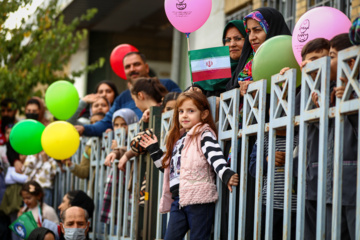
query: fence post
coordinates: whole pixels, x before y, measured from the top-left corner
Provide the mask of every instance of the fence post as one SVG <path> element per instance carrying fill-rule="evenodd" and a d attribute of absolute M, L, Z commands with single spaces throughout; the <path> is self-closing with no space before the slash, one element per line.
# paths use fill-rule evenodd
<path fill-rule="evenodd" d="M 173 110 L 162 114 L 161 119 L 161 126 L 160 137 L 158 137 L 160 147 L 165 154 L 166 152 L 166 138 L 170 129 L 174 110 Z M 156 217 L 157 215 L 156 228 L 156 239 L 162 239 L 163 225 L 163 214 L 162 214 L 158 211 L 159 207 L 160 201 L 162 195 L 163 177 L 163 173 L 159 171 L 158 180 L 158 190 L 157 197 L 158 195 L 157 204 L 157 211 Z"/>
<path fill-rule="evenodd" d="M 309 120 L 319 120 L 319 152 L 318 179 L 317 220 L 316 233 L 317 239 L 324 239 L 325 220 L 326 186 L 327 154 L 328 117 L 329 99 L 330 57 L 324 57 L 309 63 L 302 69 L 302 75 L 301 98 L 299 144 L 298 191 L 297 216 L 297 240 L 304 239 L 304 225 L 305 221 L 304 217 L 305 205 L 305 198 L 306 168 L 307 138 L 307 129 Z M 313 93 L 317 93 L 319 101 L 320 108 L 315 108 L 311 98 Z M 317 76 L 313 79 L 314 74 Z"/>
<path fill-rule="evenodd" d="M 237 137 L 238 129 L 238 120 L 239 98 L 239 89 L 234 89 L 234 90 L 223 93 L 220 98 L 219 115 L 218 138 L 219 143 L 222 149 L 224 149 L 225 141 L 231 140 L 231 145 L 232 149 L 231 156 L 232 161 L 230 166 L 232 170 L 236 171 L 237 167 L 237 157 L 238 141 Z M 228 216 L 229 226 L 228 230 L 229 232 L 229 239 L 233 239 L 235 232 L 235 216 L 236 188 L 235 188 L 230 196 L 229 205 L 229 218 Z M 221 227 L 221 214 L 222 200 L 219 196 L 215 209 L 215 220 L 214 239 L 220 239 Z M 217 183 L 217 187 L 220 197 L 222 194 L 222 182 L 218 180 Z"/>
<path fill-rule="evenodd" d="M 99 169 L 100 149 L 101 147 L 99 139 L 94 137 L 95 138 L 91 138 L 91 144 L 90 165 L 90 175 L 89 173 L 90 178 L 89 180 L 90 182 L 88 186 L 89 187 L 88 191 L 88 195 L 90 195 L 94 201 L 96 207 L 99 197 L 97 193 L 98 193 L 99 189 L 98 190 L 99 185 L 98 184 Z M 95 207 L 92 222 L 92 226 L 93 232 L 89 234 L 91 238 L 95 238 L 97 237 L 97 233 L 99 233 L 98 225 L 99 221 L 99 215 L 97 207 L 96 209 Z M 92 176 L 95 176 L 95 181 L 92 180 Z"/>
<path fill-rule="evenodd" d="M 147 180 L 146 188 L 149 192 L 149 196 L 148 203 L 149 201 L 148 210 L 148 219 L 147 225 L 148 233 L 146 239 L 154 239 L 156 236 L 156 228 L 153 227 L 153 223 L 155 223 L 158 210 L 157 205 L 158 182 L 159 174 L 159 170 L 154 166 L 153 162 L 150 158 L 150 156 L 147 152 L 147 154 L 143 156 L 145 157 L 147 166 L 147 177 L 146 182 Z M 162 109 L 159 107 L 151 107 L 150 110 L 149 128 L 153 129 L 154 134 L 158 137 L 160 136 L 161 126 L 161 115 Z"/>
<path fill-rule="evenodd" d="M 135 157 L 128 161 L 126 165 L 125 186 L 121 186 L 125 188 L 124 192 L 125 192 L 124 201 L 124 212 L 122 218 L 123 216 L 123 228 L 122 237 L 130 236 L 130 239 L 136 239 L 139 237 L 137 228 L 142 221 L 139 221 L 139 215 L 138 217 L 139 210 L 139 206 L 137 201 L 135 201 L 135 196 L 139 195 L 139 182 L 140 182 L 138 174 L 138 166 L 139 158 Z M 134 166 L 133 171 L 132 197 L 131 213 L 130 232 L 128 236 L 127 231 L 128 223 L 127 221 L 129 208 L 128 210 L 129 200 L 129 192 L 126 187 L 129 182 L 130 176 L 130 171 L 131 161 Z M 135 123 L 128 126 L 127 150 L 130 150 L 130 143 L 132 139 L 136 136 L 139 131 L 139 123 Z M 119 184 L 123 185 L 122 182 L 123 174 L 121 171 L 120 174 L 121 181 L 119 181 Z M 119 189 L 120 191 L 120 186 Z M 123 206 L 118 206 L 121 207 Z"/>
<path fill-rule="evenodd" d="M 293 165 L 293 153 L 294 131 L 295 103 L 295 96 L 296 70 L 292 68 L 283 75 L 279 74 L 272 76 L 271 83 L 270 115 L 269 128 L 269 141 L 268 148 L 269 152 L 267 178 L 266 220 L 265 233 L 266 239 L 272 239 L 273 231 L 273 210 L 274 188 L 275 155 L 276 137 L 276 129 L 283 127 L 286 127 L 286 149 L 285 172 L 284 205 L 283 232 L 283 239 L 290 239 L 291 223 L 291 211 L 292 189 Z"/>
<path fill-rule="evenodd" d="M 260 146 L 263 146 L 265 120 L 266 86 L 266 80 L 260 80 L 249 85 L 246 93 L 243 98 L 243 110 L 241 135 L 241 139 L 240 182 L 239 207 L 238 239 L 245 239 L 246 211 L 247 205 L 246 201 L 247 195 L 248 161 L 249 136 L 252 135 L 257 134 L 260 141 Z M 261 186 L 257 186 L 260 196 L 258 194 L 255 196 L 261 197 L 256 199 L 258 204 L 255 207 L 255 213 L 257 217 L 261 212 L 261 202 L 262 180 L 257 183 Z M 253 228 L 259 230 L 254 232 L 255 236 L 260 230 L 259 227 L 261 226 L 261 222 L 256 221 L 256 217 L 254 220 L 255 227 Z M 262 170 L 262 165 L 257 163 L 257 180 L 263 177 L 259 175 Z M 263 157 L 263 148 L 257 148 L 257 155 L 261 160 Z"/>
<path fill-rule="evenodd" d="M 332 230 L 332 238 L 333 240 L 341 238 L 341 220 L 342 198 L 343 161 L 344 139 L 344 122 L 345 114 L 354 113 L 358 115 L 360 114 L 360 109 L 359 98 L 360 94 L 359 83 L 359 73 L 360 47 L 355 47 L 355 46 L 339 52 L 338 55 L 337 82 L 337 86 L 343 86 L 340 77 L 344 77 L 348 79 L 347 85 L 343 95 L 342 99 L 336 98 L 335 125 L 334 163 L 334 176 L 333 199 Z M 357 191 L 356 228 L 356 233 L 355 240 L 360 238 L 360 178 L 360 170 L 359 166 L 360 156 L 360 145 L 358 140 L 357 173 Z M 355 59 L 355 65 L 351 70 L 347 61 L 353 58 Z M 351 99 L 353 92 L 357 95 L 357 99 Z M 358 130 L 357 134 L 359 135 L 359 126 L 357 126 Z"/>

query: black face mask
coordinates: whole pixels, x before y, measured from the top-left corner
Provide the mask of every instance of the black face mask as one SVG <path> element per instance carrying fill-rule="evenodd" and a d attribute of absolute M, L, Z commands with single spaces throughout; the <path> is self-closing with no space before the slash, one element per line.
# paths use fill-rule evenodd
<path fill-rule="evenodd" d="M 26 113 L 25 115 L 27 119 L 29 119 L 38 120 L 39 116 L 39 114 L 35 113 Z"/>
<path fill-rule="evenodd" d="M 5 127 L 10 124 L 13 124 L 15 121 L 15 116 L 12 117 L 8 116 L 3 116 L 1 119 L 1 129 L 4 134 L 5 130 Z"/>

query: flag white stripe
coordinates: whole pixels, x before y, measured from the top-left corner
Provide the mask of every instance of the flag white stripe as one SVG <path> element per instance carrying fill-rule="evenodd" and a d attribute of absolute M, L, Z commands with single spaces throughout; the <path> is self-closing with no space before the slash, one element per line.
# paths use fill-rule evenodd
<path fill-rule="evenodd" d="M 191 69 L 193 73 L 196 72 L 212 70 L 221 69 L 231 68 L 230 63 L 229 56 L 224 56 L 222 57 L 204 58 L 205 59 L 193 60 L 191 62 Z"/>

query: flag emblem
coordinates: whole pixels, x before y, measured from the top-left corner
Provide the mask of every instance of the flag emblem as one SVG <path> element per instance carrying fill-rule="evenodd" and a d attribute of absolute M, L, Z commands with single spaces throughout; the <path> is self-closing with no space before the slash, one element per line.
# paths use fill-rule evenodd
<path fill-rule="evenodd" d="M 193 82 L 203 81 L 207 80 L 223 78 L 231 78 L 231 69 L 229 51 L 228 45 L 223 47 L 219 47 L 211 48 L 196 50 L 189 51 L 190 60 L 190 64 Z"/>

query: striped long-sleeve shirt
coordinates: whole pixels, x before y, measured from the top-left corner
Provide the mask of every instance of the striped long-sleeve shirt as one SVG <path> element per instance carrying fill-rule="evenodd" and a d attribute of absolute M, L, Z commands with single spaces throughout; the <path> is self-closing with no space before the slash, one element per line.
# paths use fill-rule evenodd
<path fill-rule="evenodd" d="M 285 173 L 285 166 L 275 166 L 274 179 L 274 194 L 273 205 L 274 209 L 284 209 L 284 195 Z M 268 183 L 267 174 L 267 164 L 266 157 L 268 156 L 268 152 L 269 138 L 267 133 L 264 138 L 264 168 L 263 189 L 263 204 L 266 205 L 267 193 L 267 181 Z M 275 151 L 282 152 L 286 152 L 286 136 L 276 136 Z M 257 145 L 253 150 L 251 157 L 249 170 L 251 175 L 255 178 L 256 160 L 256 151 Z M 293 190 L 292 197 L 292 203 L 291 207 L 292 211 L 296 211 L 296 207 L 297 195 Z M 293 148 L 298 145 L 298 134 L 294 138 Z"/>
<path fill-rule="evenodd" d="M 213 168 L 216 173 L 223 182 L 227 184 L 231 176 L 235 174 L 228 166 L 221 149 L 217 141 L 215 136 L 209 131 L 204 131 L 201 136 L 200 145 L 201 143 L 201 150 L 208 162 Z M 174 197 L 178 195 L 179 187 L 180 172 L 181 160 L 181 152 L 184 146 L 184 142 L 186 134 L 186 132 L 175 144 L 170 162 L 170 191 Z M 162 167 L 163 151 L 159 147 L 158 143 L 154 143 L 147 148 L 150 155 L 153 160 L 156 167 L 163 171 Z"/>

